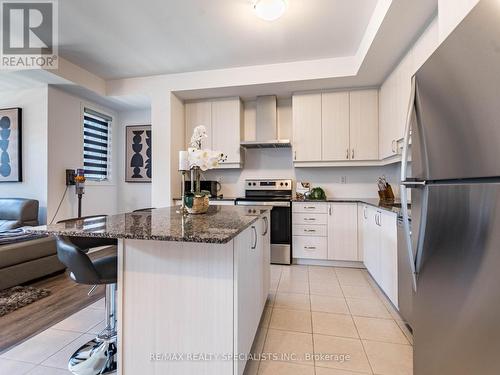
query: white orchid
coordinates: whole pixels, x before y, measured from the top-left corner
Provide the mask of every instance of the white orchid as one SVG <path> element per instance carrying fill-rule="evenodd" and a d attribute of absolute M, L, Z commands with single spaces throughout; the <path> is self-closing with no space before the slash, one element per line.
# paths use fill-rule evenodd
<path fill-rule="evenodd" d="M 191 136 L 190 146 L 197 149 L 201 149 L 201 145 L 203 138 L 207 138 L 208 137 L 206 127 L 202 125 L 198 125 L 200 126 L 195 127 L 192 137 Z"/>
<path fill-rule="evenodd" d="M 207 131 L 205 126 L 201 125 L 194 128 L 193 134 L 191 138 L 190 145 L 191 146 L 188 150 L 188 157 L 189 165 L 190 169 L 197 168 L 204 171 L 218 167 L 220 162 L 224 162 L 227 158 L 224 154 L 219 151 L 214 151 L 206 149 L 202 149 L 202 140 L 207 137 Z"/>
<path fill-rule="evenodd" d="M 188 159 L 190 168 L 198 167 L 202 171 L 204 171 L 218 167 L 220 163 L 225 161 L 227 157 L 219 151 L 205 150 L 201 149 L 189 148 Z"/>

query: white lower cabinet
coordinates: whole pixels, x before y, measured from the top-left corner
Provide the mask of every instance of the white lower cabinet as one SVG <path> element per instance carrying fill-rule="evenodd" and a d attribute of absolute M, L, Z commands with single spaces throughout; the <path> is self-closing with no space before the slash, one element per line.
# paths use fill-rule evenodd
<path fill-rule="evenodd" d="M 395 306 L 398 307 L 398 270 L 397 237 L 397 218 L 396 214 L 385 212 L 387 211 L 382 211 L 379 218 L 381 231 L 380 236 L 380 286 Z"/>
<path fill-rule="evenodd" d="M 357 203 L 329 203 L 328 226 L 328 260 L 351 261 L 358 261 L 358 230 L 357 207 Z"/>
<path fill-rule="evenodd" d="M 308 259 L 327 259 L 328 249 L 328 243 L 327 239 L 328 231 L 328 207 L 326 203 L 322 202 L 294 202 L 292 208 L 292 246 L 293 258 Z"/>
<path fill-rule="evenodd" d="M 357 203 L 311 202 L 304 203 L 298 202 L 293 204 L 293 216 L 292 220 L 293 224 L 293 241 L 292 245 L 294 258 L 345 261 L 358 261 L 358 242 L 357 238 L 358 232 L 357 207 Z"/>
<path fill-rule="evenodd" d="M 397 262 L 397 215 L 388 211 L 380 210 L 364 204 L 361 211 L 362 216 L 359 222 L 361 234 L 360 235 L 365 266 L 371 275 L 387 296 L 396 307 L 398 306 L 398 285 Z"/>
<path fill-rule="evenodd" d="M 235 325 L 235 353 L 250 353 L 252 346 L 267 298 L 270 285 L 270 244 L 269 215 L 268 213 L 235 238 L 234 246 L 235 252 L 235 279 L 236 283 L 234 292 L 236 304 L 234 313 Z M 235 362 L 235 374 L 242 375 L 246 364 L 246 358 Z"/>
<path fill-rule="evenodd" d="M 292 243 L 294 258 L 312 259 L 327 259 L 327 237 L 299 236 L 294 235 L 293 238 L 293 245 Z"/>

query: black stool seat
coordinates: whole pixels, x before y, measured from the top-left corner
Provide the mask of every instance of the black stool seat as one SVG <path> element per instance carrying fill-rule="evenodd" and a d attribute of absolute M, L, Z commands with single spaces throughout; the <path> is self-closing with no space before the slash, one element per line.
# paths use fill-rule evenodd
<path fill-rule="evenodd" d="M 87 254 L 88 250 L 94 247 L 107 246 L 115 244 L 116 240 L 113 242 L 108 239 L 103 239 L 100 242 L 98 238 L 77 238 L 62 236 L 57 236 L 57 253 L 60 261 L 67 266 L 71 273 L 72 279 L 78 283 L 91 285 L 110 284 L 116 283 L 117 277 L 117 256 L 113 255 L 100 258 L 92 261 Z"/>
<path fill-rule="evenodd" d="M 112 255 L 101 258 L 92 261 L 94 267 L 99 277 L 100 284 L 112 284 L 117 282 L 117 255 Z"/>

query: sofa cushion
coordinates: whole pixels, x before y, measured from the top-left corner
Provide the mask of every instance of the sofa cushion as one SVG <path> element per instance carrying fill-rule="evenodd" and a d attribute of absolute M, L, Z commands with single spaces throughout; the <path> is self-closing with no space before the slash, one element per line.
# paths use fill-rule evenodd
<path fill-rule="evenodd" d="M 44 238 L 38 239 L 0 246 L 0 269 L 6 267 L 30 261 L 47 256 L 56 254 L 57 252 L 55 240 L 53 237 L 46 237 Z"/>
<path fill-rule="evenodd" d="M 38 225 L 38 216 L 39 204 L 37 200 L 30 199 L 16 198 L 0 198 L 0 220 L 21 222 L 23 226 L 24 225 Z"/>
<path fill-rule="evenodd" d="M 23 225 L 20 221 L 14 220 L 1 220 L 0 218 L 0 232 L 18 228 L 22 227 Z"/>

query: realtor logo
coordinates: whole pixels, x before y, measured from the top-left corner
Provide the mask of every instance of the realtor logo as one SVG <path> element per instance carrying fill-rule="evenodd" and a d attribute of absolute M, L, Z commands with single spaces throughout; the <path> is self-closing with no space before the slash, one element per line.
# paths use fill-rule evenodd
<path fill-rule="evenodd" d="M 31 0 L 27 1 L 19 0 L 15 1 L 5 0 L 1 2 L 2 37 L 1 60 L 1 68 L 8 69 L 34 69 L 38 68 L 49 69 L 56 69 L 58 60 L 57 55 L 57 4 L 55 0 Z"/>

